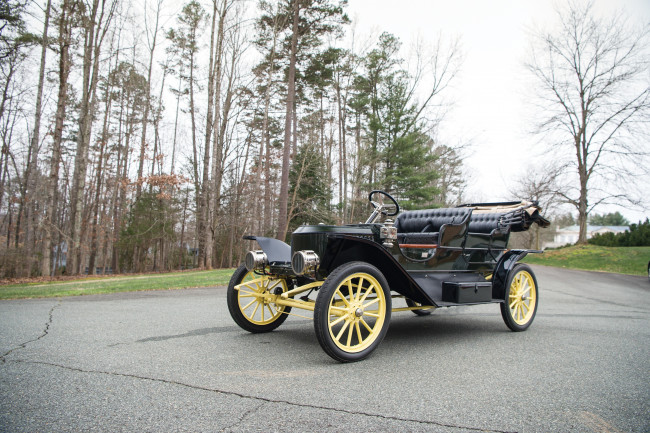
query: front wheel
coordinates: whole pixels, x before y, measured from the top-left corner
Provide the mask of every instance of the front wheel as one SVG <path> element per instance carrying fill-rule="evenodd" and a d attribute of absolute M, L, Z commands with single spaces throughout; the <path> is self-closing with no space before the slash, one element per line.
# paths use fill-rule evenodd
<path fill-rule="evenodd" d="M 539 296 L 536 279 L 531 268 L 524 264 L 517 264 L 509 273 L 508 278 L 507 289 L 505 295 L 505 302 L 500 304 L 501 312 L 504 321 L 511 330 L 516 332 L 526 330 L 532 323 L 536 314 Z"/>
<path fill-rule="evenodd" d="M 253 333 L 269 332 L 275 329 L 285 321 L 291 308 L 274 304 L 276 299 L 284 292 L 289 291 L 285 279 L 274 279 L 248 271 L 242 264 L 232 275 L 227 291 L 227 302 L 230 314 L 235 322 L 243 329 Z M 239 290 L 234 288 L 239 285 Z"/>
<path fill-rule="evenodd" d="M 320 345 L 329 356 L 340 362 L 350 362 L 359 361 L 369 356 L 379 345 L 387 332 L 391 311 L 391 297 L 386 279 L 376 267 L 363 262 L 351 262 L 335 269 L 328 277 L 320 288 L 315 304 L 314 317 L 315 332 Z"/>

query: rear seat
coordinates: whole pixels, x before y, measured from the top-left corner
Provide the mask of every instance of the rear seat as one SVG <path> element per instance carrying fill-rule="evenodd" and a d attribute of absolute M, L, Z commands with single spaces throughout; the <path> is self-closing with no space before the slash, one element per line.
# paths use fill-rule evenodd
<path fill-rule="evenodd" d="M 473 233 L 490 234 L 494 230 L 499 227 L 499 221 L 504 214 L 505 213 L 473 213 L 469 223 L 468 232 Z"/>
<path fill-rule="evenodd" d="M 478 212 L 473 214 L 468 225 L 468 233 L 465 248 L 477 248 L 481 249 L 486 248 L 506 248 L 507 243 L 509 238 L 510 228 L 502 219 L 507 213 L 482 213 Z M 477 262 L 483 262 L 491 260 L 486 258 L 478 252 L 470 258 L 470 261 Z"/>
<path fill-rule="evenodd" d="M 472 208 L 441 208 L 437 209 L 432 209 L 402 212 L 397 218 L 394 225 L 397 229 L 398 244 L 438 244 L 439 238 L 439 233 L 443 225 L 458 224 L 465 223 L 472 212 Z"/>

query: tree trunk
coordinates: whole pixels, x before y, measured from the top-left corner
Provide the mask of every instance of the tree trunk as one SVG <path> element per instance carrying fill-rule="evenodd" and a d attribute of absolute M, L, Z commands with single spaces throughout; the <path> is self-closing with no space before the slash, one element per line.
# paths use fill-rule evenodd
<path fill-rule="evenodd" d="M 68 273 L 73 275 L 81 272 L 81 237 L 84 190 L 88 159 L 89 145 L 96 105 L 96 90 L 98 81 L 99 61 L 103 39 L 108 25 L 111 19 L 116 0 L 112 0 L 112 5 L 104 22 L 105 4 L 106 0 L 102 0 L 102 8 L 99 12 L 99 0 L 94 0 L 90 16 L 84 16 L 84 33 L 85 39 L 83 61 L 82 88 L 82 95 L 80 106 L 79 128 L 71 197 L 71 230 L 72 248 L 68 254 L 70 265 L 67 269 Z"/>
<path fill-rule="evenodd" d="M 288 80 L 288 86 L 285 119 L 285 130 L 280 191 L 279 202 L 278 229 L 277 238 L 281 240 L 285 240 L 288 224 L 287 215 L 289 182 L 290 160 L 290 154 L 292 143 L 291 138 L 291 134 L 295 95 L 296 56 L 297 52 L 298 28 L 300 5 L 299 0 L 293 0 L 293 17 L 291 47 Z"/>
<path fill-rule="evenodd" d="M 47 200 L 44 224 L 44 231 L 41 270 L 41 275 L 46 276 L 52 275 L 51 260 L 52 243 L 58 204 L 57 196 L 58 192 L 59 167 L 61 158 L 61 145 L 63 133 L 63 126 L 67 102 L 67 83 L 71 66 L 69 56 L 70 39 L 72 30 L 71 26 L 74 4 L 73 0 L 63 0 L 59 20 L 59 82 L 52 149 L 52 155 L 50 165 L 50 173 L 47 185 Z M 57 247 L 57 256 L 61 255 L 61 243 Z"/>
<path fill-rule="evenodd" d="M 273 84 L 273 78 L 278 30 L 278 24 L 277 19 L 274 20 L 273 39 L 269 60 L 269 70 L 266 85 L 264 100 L 264 110 L 261 141 L 256 182 L 256 191 L 258 194 L 261 190 L 262 170 L 264 170 L 265 183 L 264 188 L 264 201 L 255 200 L 256 209 L 255 216 L 260 223 L 259 232 L 265 235 L 271 228 L 270 182 L 269 178 L 270 174 L 270 158 L 268 144 L 270 140 L 269 125 L 269 114 L 271 94 L 271 88 Z"/>
<path fill-rule="evenodd" d="M 34 197 L 36 193 L 36 177 L 34 173 L 37 172 L 40 137 L 40 130 L 42 111 L 42 101 L 45 76 L 45 69 L 48 41 L 48 35 L 51 6 L 51 0 L 48 0 L 46 5 L 42 40 L 40 65 L 35 107 L 34 122 L 34 127 L 29 149 L 30 161 L 25 175 L 28 193 L 28 201 L 29 203 L 26 230 L 27 236 L 31 239 L 26 242 L 27 250 L 25 255 L 31 259 L 35 247 L 36 229 L 30 227 L 32 222 L 36 223 L 37 215 L 37 211 L 34 206 Z"/>
<path fill-rule="evenodd" d="M 108 120 L 111 107 L 111 91 L 106 91 L 106 100 L 101 138 L 99 144 L 100 148 L 97 163 L 96 177 L 95 194 L 93 206 L 93 215 L 91 231 L 89 265 L 89 274 L 96 274 L 96 268 L 95 263 L 98 247 L 99 247 L 97 235 L 98 229 L 98 219 L 102 186 L 103 166 L 104 153 L 108 139 Z"/>

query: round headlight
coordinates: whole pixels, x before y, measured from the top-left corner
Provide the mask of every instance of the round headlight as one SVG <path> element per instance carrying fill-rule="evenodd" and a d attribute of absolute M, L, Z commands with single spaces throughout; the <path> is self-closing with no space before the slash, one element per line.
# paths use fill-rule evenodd
<path fill-rule="evenodd" d="M 247 270 L 251 271 L 256 270 L 263 271 L 268 265 L 268 259 L 264 251 L 260 250 L 254 250 L 247 253 L 245 257 L 245 265 Z"/>
<path fill-rule="evenodd" d="M 308 250 L 300 251 L 294 253 L 292 259 L 292 268 L 295 274 L 297 275 L 314 274 L 320 263 L 320 260 L 318 256 L 314 251 Z"/>

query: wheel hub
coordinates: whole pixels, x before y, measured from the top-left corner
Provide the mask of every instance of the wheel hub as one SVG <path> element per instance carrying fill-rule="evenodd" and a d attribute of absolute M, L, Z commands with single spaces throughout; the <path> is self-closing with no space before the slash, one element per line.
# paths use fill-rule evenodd
<path fill-rule="evenodd" d="M 357 308 L 354 313 L 355 313 L 356 318 L 357 317 L 362 317 L 364 312 L 363 313 L 363 309 L 359 308 Z"/>

